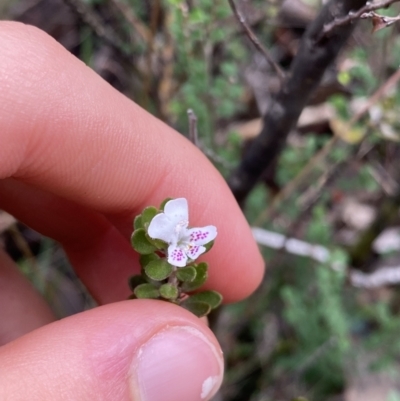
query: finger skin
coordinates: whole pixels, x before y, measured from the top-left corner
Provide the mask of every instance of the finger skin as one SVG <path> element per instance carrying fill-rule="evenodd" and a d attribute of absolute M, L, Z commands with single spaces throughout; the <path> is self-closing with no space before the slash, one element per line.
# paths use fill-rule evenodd
<path fill-rule="evenodd" d="M 55 318 L 49 307 L 28 281 L 22 275 L 16 268 L 12 260 L 0 249 L 0 342 L 0 346 L 9 342 L 29 332 L 46 324 L 53 322 Z"/>
<path fill-rule="evenodd" d="M 105 216 L 78 204 L 74 203 L 63 198 L 33 187 L 14 179 L 0 180 L 0 206 L 7 210 L 29 226 L 63 244 L 69 260 L 76 267 L 77 272 L 89 291 L 98 303 L 102 304 L 127 299 L 131 293 L 127 284 L 127 278 L 134 274 L 139 274 L 140 270 L 138 256 L 129 243 L 115 227 L 109 222 Z"/>
<path fill-rule="evenodd" d="M 111 400 L 116 401 L 151 401 L 151 392 L 159 395 L 159 400 L 170 400 L 168 393 L 185 396 L 185 401 L 200 401 L 201 385 L 210 373 L 217 376 L 216 387 L 220 384 L 223 372 L 221 352 L 218 343 L 209 329 L 195 316 L 179 307 L 159 301 L 137 300 L 106 305 L 62 320 L 43 327 L 0 348 L 0 399 L 18 401 L 76 400 L 83 401 Z M 144 365 L 140 359 L 145 352 L 147 344 L 157 336 L 175 329 L 181 330 L 184 335 L 194 333 L 193 348 L 198 344 L 196 336 L 207 343 L 206 352 L 212 355 L 198 355 L 196 349 L 188 352 L 188 358 L 182 354 L 182 367 L 177 360 L 164 364 L 155 383 L 145 383 L 149 388 L 149 392 L 145 394 L 140 390 L 141 382 L 147 380 L 146 372 L 140 372 Z M 192 388 L 179 388 L 179 382 L 185 379 L 185 368 L 194 376 L 199 372 L 201 377 L 188 377 L 187 380 L 192 380 Z M 162 391 L 157 387 L 169 374 L 168 369 L 176 369 L 176 374 L 184 377 L 170 377 L 171 388 L 167 385 L 162 386 Z M 159 356 L 150 354 L 150 361 L 161 362 Z M 190 359 L 191 351 L 194 359 L 191 364 L 199 366 L 184 366 Z M 161 368 L 155 365 L 154 370 Z"/>
<path fill-rule="evenodd" d="M 190 207 L 190 226 L 216 225 L 219 231 L 215 247 L 206 257 L 210 264 L 209 286 L 223 293 L 226 301 L 235 301 L 247 296 L 258 286 L 263 274 L 263 262 L 248 226 L 226 183 L 201 152 L 181 136 L 112 88 L 91 70 L 40 30 L 20 24 L 1 22 L 0 27 L 0 47 L 2 51 L 0 62 L 0 142 L 0 179 L 11 177 L 31 187 L 64 199 L 84 208 L 102 215 L 122 234 L 124 240 L 128 242 L 133 218 L 145 205 L 158 205 L 165 197 L 187 197 Z M 76 261 L 75 266 L 85 283 L 97 276 L 96 282 L 90 284 L 98 299 L 105 302 L 110 280 L 125 283 L 130 266 L 124 261 L 115 260 L 116 269 L 108 270 L 104 267 L 96 270 L 103 257 L 107 264 L 114 253 L 109 246 L 126 249 L 110 228 L 107 232 L 113 240 L 107 245 L 108 236 L 101 232 L 100 237 L 91 239 L 100 255 L 93 256 L 91 244 L 82 243 L 80 253 L 70 251 L 70 257 Z M 62 228 L 55 215 L 46 215 L 42 211 L 36 218 L 37 229 L 53 220 L 55 236 Z M 19 217 L 19 210 L 27 198 L 21 198 L 14 203 L 14 216 Z M 113 295 L 112 300 L 123 299 Z M 68 216 L 73 219 L 73 209 Z"/>

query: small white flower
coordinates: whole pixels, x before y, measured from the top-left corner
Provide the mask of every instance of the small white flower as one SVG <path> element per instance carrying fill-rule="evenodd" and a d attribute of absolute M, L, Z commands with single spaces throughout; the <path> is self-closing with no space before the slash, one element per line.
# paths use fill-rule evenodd
<path fill-rule="evenodd" d="M 156 215 L 152 220 L 148 228 L 148 235 L 154 239 L 160 239 L 168 244 L 168 263 L 178 267 L 182 267 L 186 266 L 188 259 L 194 260 L 207 250 L 204 245 L 215 239 L 217 235 L 217 230 L 215 226 L 208 226 L 200 228 L 188 228 L 188 204 L 186 198 L 178 198 L 167 202 L 164 208 L 164 212 Z"/>

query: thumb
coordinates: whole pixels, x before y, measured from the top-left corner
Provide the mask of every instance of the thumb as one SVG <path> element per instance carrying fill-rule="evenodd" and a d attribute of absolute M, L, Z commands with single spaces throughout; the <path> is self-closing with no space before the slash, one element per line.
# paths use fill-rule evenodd
<path fill-rule="evenodd" d="M 186 401 L 209 400 L 218 389 L 222 381 L 223 367 L 222 354 L 215 338 L 209 329 L 194 315 L 174 305 L 152 300 L 136 300 L 106 305 L 44 326 L 0 348 L 0 400 L 27 401 L 61 400 L 88 401 L 106 400 L 119 401 Z"/>

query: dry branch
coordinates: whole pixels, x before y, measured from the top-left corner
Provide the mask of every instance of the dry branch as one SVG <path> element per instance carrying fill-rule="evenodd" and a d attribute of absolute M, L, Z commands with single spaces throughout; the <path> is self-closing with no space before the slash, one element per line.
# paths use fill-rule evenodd
<path fill-rule="evenodd" d="M 279 66 L 273 59 L 269 52 L 263 45 L 255 34 L 252 30 L 248 25 L 244 17 L 238 9 L 235 4 L 234 0 L 228 0 L 231 8 L 236 18 L 242 26 L 245 33 L 258 51 L 263 55 L 269 65 L 273 68 L 281 81 L 285 78 L 285 74 Z"/>
<path fill-rule="evenodd" d="M 349 24 L 363 17 L 364 14 L 367 14 L 376 10 L 389 7 L 392 4 L 400 0 L 384 0 L 386 1 L 376 2 L 375 3 L 369 2 L 366 5 L 355 12 L 350 11 L 348 14 L 342 17 L 337 17 L 331 22 L 325 25 L 321 35 L 320 39 L 324 37 L 337 27 Z"/>
<path fill-rule="evenodd" d="M 91 28 L 96 35 L 104 40 L 108 44 L 115 49 L 124 56 L 128 57 L 132 55 L 132 50 L 127 50 L 125 45 L 114 31 L 107 25 L 99 17 L 86 3 L 81 0 L 64 0 L 65 3 L 78 15 L 81 20 Z"/>
<path fill-rule="evenodd" d="M 347 41 L 354 28 L 354 24 L 342 25 L 334 28 L 330 36 L 320 41 L 316 42 L 324 27 L 335 19 L 345 17 L 352 10 L 357 10 L 366 4 L 366 0 L 330 0 L 322 9 L 317 17 L 307 30 L 302 40 L 297 54 L 293 62 L 289 73 L 283 84 L 282 88 L 273 100 L 269 109 L 263 119 L 263 127 L 261 132 L 251 145 L 238 168 L 234 172 L 228 181 L 231 189 L 239 203 L 243 204 L 245 199 L 262 174 L 279 155 L 286 141 L 287 136 L 296 123 L 311 94 L 318 85 L 326 69 L 335 59 L 337 55 Z"/>

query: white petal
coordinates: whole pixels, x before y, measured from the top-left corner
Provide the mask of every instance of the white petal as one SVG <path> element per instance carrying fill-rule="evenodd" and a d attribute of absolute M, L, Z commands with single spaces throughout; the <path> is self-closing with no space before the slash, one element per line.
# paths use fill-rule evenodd
<path fill-rule="evenodd" d="M 151 238 L 155 239 L 159 239 L 168 243 L 176 242 L 175 224 L 171 220 L 170 218 L 163 213 L 158 214 L 152 219 L 148 228 L 148 234 Z"/>
<path fill-rule="evenodd" d="M 174 199 L 167 202 L 164 207 L 164 212 L 174 223 L 176 225 L 181 224 L 185 229 L 188 225 L 188 204 L 186 198 L 177 198 L 179 199 Z"/>
<path fill-rule="evenodd" d="M 206 251 L 206 248 L 202 246 L 194 245 L 195 246 L 191 246 L 189 250 L 186 252 L 188 257 L 193 260 L 197 259 L 198 257 Z"/>
<path fill-rule="evenodd" d="M 204 245 L 215 239 L 217 235 L 217 228 L 214 226 L 210 225 L 205 227 L 199 228 L 192 228 L 186 231 L 189 236 L 189 240 L 190 244 L 200 245 Z"/>
<path fill-rule="evenodd" d="M 186 255 L 181 248 L 173 245 L 168 246 L 168 263 L 169 263 L 174 266 L 181 267 L 182 267 L 186 266 L 187 260 L 188 259 Z"/>

